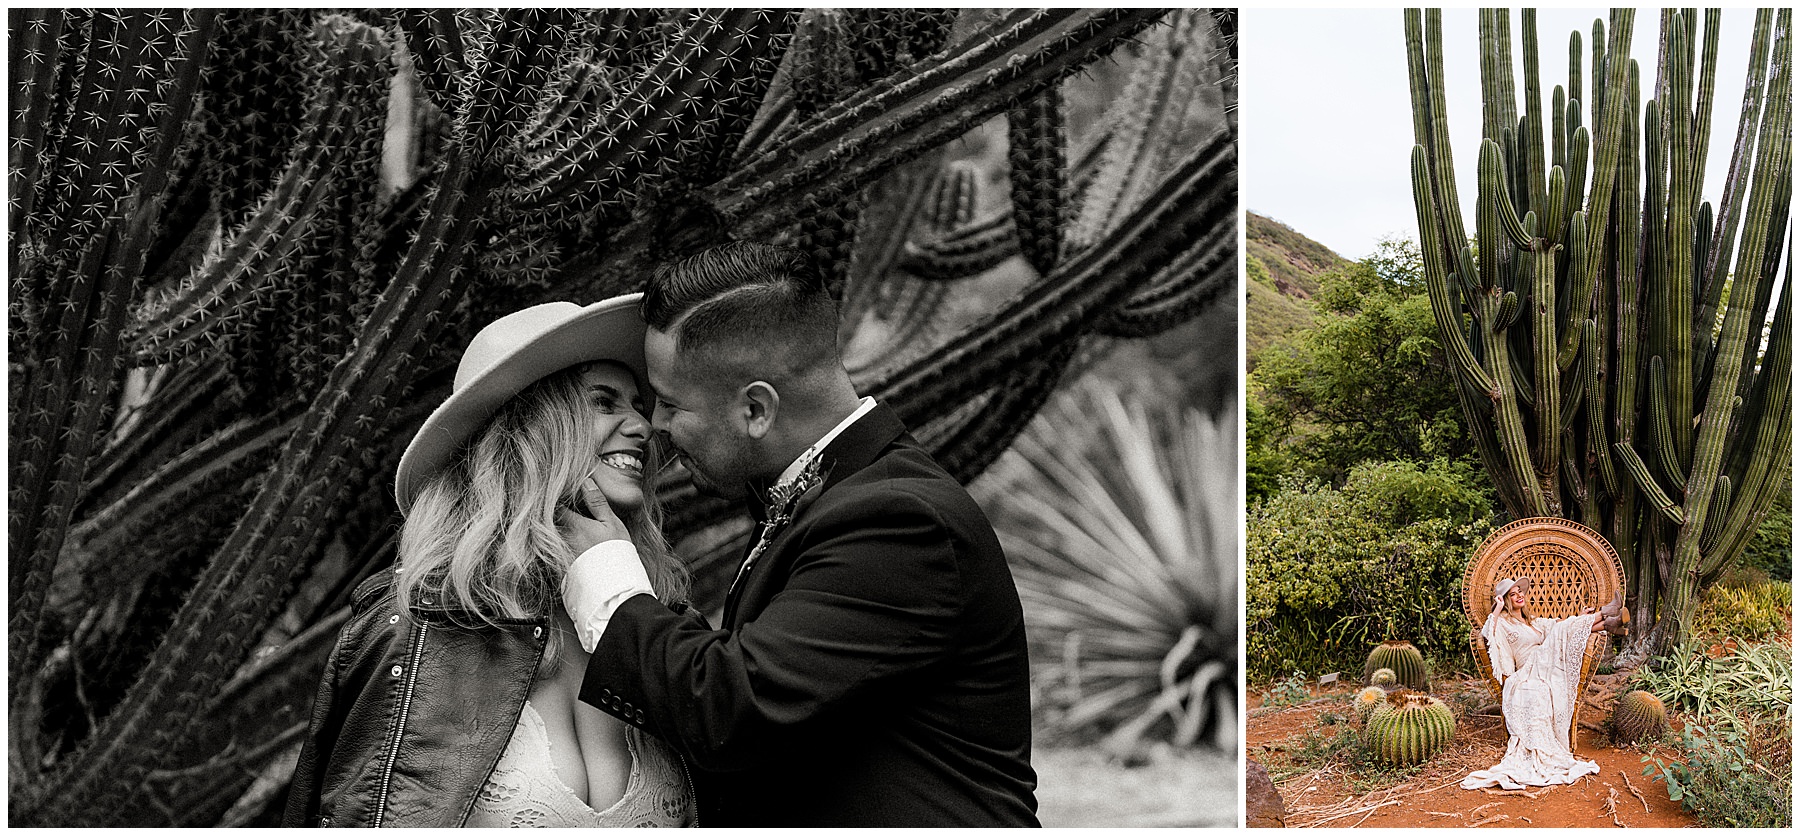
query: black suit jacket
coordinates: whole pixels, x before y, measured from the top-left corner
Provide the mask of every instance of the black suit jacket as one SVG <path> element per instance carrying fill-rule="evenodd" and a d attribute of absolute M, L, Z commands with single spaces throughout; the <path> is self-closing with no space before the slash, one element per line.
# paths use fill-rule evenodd
<path fill-rule="evenodd" d="M 826 480 L 775 536 L 728 598 L 724 630 L 711 630 L 702 620 L 675 614 L 648 595 L 633 596 L 616 611 L 590 660 L 581 699 L 669 741 L 695 767 L 702 826 L 935 826 L 1036 825 L 1035 774 L 1030 765 L 1029 674 L 1020 602 L 1000 546 L 986 518 L 961 485 L 935 463 L 887 408 L 879 406 L 845 429 L 823 452 Z"/>

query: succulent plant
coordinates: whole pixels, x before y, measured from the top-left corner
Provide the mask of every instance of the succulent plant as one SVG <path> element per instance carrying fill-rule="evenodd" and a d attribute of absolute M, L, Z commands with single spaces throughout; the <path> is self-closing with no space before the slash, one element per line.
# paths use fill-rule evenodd
<path fill-rule="evenodd" d="M 1385 689 L 1398 686 L 1398 678 L 1393 668 L 1382 667 L 1374 670 L 1368 677 L 1369 685 Z"/>
<path fill-rule="evenodd" d="M 1372 650 L 1366 660 L 1363 680 L 1365 684 L 1376 684 L 1375 679 L 1377 672 L 1383 669 L 1388 670 L 1398 685 L 1418 691 L 1429 691 L 1425 662 L 1421 652 L 1408 641 L 1391 640 L 1383 642 Z"/>
<path fill-rule="evenodd" d="M 1454 734 L 1455 722 L 1452 712 L 1441 700 L 1424 694 L 1403 690 L 1388 694 L 1385 702 L 1372 710 L 1365 723 L 1364 741 L 1369 750 L 1381 761 L 1395 765 L 1409 765 L 1427 760 L 1450 741 Z"/>
<path fill-rule="evenodd" d="M 1366 723 L 1370 716 L 1378 707 L 1386 704 L 1387 691 L 1379 685 L 1370 685 L 1359 690 L 1353 697 L 1353 704 L 1356 716 L 1360 722 Z"/>
<path fill-rule="evenodd" d="M 1665 649 L 1686 637 L 1699 591 L 1729 569 L 1790 479 L 1792 249 L 1784 258 L 1792 184 L 1792 9 L 1756 11 L 1743 107 L 1719 206 L 1701 201 L 1718 53 L 1719 11 L 1673 10 L 1662 11 L 1659 66 L 1642 72 L 1630 56 L 1636 11 L 1615 8 L 1606 23 L 1595 22 L 1587 83 L 1583 79 L 1579 31 L 1571 38 L 1569 84 L 1552 87 L 1546 132 L 1534 10 L 1521 10 L 1522 91 L 1514 79 L 1510 11 L 1481 11 L 1482 141 L 1473 151 L 1479 191 L 1472 238 L 1458 202 L 1447 115 L 1440 12 L 1414 9 L 1404 13 L 1414 129 L 1412 176 L 1427 288 L 1482 463 L 1512 517 L 1563 516 L 1604 533 L 1625 564 L 1636 635 L 1648 633 Z"/>
<path fill-rule="evenodd" d="M 674 207 L 703 205 L 737 235 L 801 244 L 845 289 L 932 341 L 902 363 L 870 370 L 862 389 L 893 405 L 959 476 L 972 479 L 1030 419 L 1081 342 L 1128 316 L 1160 327 L 1155 314 L 1215 283 L 1234 243 L 1235 143 L 1230 129 L 1159 151 L 1168 166 L 1138 171 L 1101 234 L 1072 247 L 1027 291 L 956 334 L 918 326 L 937 310 L 919 277 L 901 277 L 894 255 L 859 272 L 856 260 L 882 237 L 862 221 L 873 193 L 893 181 L 900 195 L 939 180 L 931 155 L 982 122 L 1041 103 L 1069 77 L 1128 43 L 1152 60 L 1174 21 L 1191 28 L 1197 13 L 1150 10 L 594 10 L 535 8 L 334 13 L 329 10 L 13 10 L 9 182 L 9 670 L 11 823 L 75 827 L 263 822 L 271 798 L 244 789 L 278 784 L 351 589 L 393 558 L 391 475 L 406 438 L 448 389 L 458 352 L 477 328 L 510 309 L 552 299 L 590 300 L 642 288 Z M 671 535 L 713 531 L 733 512 L 673 483 Z M 790 50 L 794 34 L 818 29 L 836 41 Z"/>
<path fill-rule="evenodd" d="M 1611 719 L 1611 735 L 1616 742 L 1629 743 L 1656 737 L 1668 730 L 1668 721 L 1665 707 L 1662 701 L 1652 693 L 1641 690 L 1632 690 L 1618 697 Z"/>

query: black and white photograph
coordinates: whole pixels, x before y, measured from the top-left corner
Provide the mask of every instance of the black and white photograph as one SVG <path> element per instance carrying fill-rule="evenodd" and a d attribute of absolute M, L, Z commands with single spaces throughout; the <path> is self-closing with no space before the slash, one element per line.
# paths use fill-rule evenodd
<path fill-rule="evenodd" d="M 8 826 L 31 827 L 590 827 L 594 826 L 1235 827 L 1241 823 L 1243 462 L 1236 9 L 131 9 L 8 10 Z"/>

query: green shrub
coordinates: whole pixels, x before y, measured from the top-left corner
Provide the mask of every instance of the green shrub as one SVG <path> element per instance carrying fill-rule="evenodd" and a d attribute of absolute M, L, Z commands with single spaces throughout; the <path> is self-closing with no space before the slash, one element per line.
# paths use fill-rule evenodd
<path fill-rule="evenodd" d="M 1714 634 L 1749 641 L 1760 641 L 1783 632 L 1791 618 L 1791 584 L 1787 582 L 1746 583 L 1719 583 L 1703 591 L 1694 622 L 1694 631 L 1700 635 Z"/>
<path fill-rule="evenodd" d="M 1784 828 L 1791 827 L 1791 746 L 1787 721 L 1718 722 L 1710 726 L 1691 722 L 1682 732 L 1680 746 L 1685 759 L 1665 762 L 1660 756 L 1646 756 L 1643 774 L 1664 782 L 1669 798 L 1697 817 L 1702 827 L 1751 827 Z"/>
<path fill-rule="evenodd" d="M 1267 708 L 1289 707 L 1303 703 L 1310 699 L 1311 695 L 1308 686 L 1308 679 L 1303 672 L 1295 671 L 1287 677 L 1274 683 L 1265 695 L 1261 706 Z"/>
<path fill-rule="evenodd" d="M 1756 531 L 1740 560 L 1742 566 L 1761 570 L 1771 578 L 1782 581 L 1791 581 L 1793 560 L 1791 486 L 1784 490 Z"/>
<path fill-rule="evenodd" d="M 1707 640 L 1695 637 L 1670 654 L 1643 668 L 1635 678 L 1636 687 L 1655 693 L 1669 707 L 1686 713 L 1697 719 L 1710 721 L 1716 716 L 1730 717 L 1749 714 L 1764 718 L 1787 718 L 1792 698 L 1791 650 L 1788 646 L 1776 642 L 1742 646 L 1716 659 L 1705 654 Z"/>
<path fill-rule="evenodd" d="M 1435 661 L 1438 672 L 1468 669 L 1466 637 L 1470 628 L 1459 606 L 1461 578 L 1466 561 L 1487 534 L 1489 499 L 1467 466 L 1439 461 L 1426 465 L 1397 462 L 1364 463 L 1353 468 L 1343 488 L 1289 482 L 1281 492 L 1249 510 L 1247 524 L 1247 674 L 1258 682 L 1299 666 L 1313 671 L 1359 671 L 1370 646 L 1387 639 L 1406 639 Z"/>

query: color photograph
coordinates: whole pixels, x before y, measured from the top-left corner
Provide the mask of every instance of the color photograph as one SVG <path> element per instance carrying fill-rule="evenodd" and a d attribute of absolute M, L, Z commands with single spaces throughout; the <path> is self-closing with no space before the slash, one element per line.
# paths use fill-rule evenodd
<path fill-rule="evenodd" d="M 1246 406 L 1246 808 L 1251 827 L 1791 827 L 1792 10 L 1248 10 L 1243 13 Z"/>

